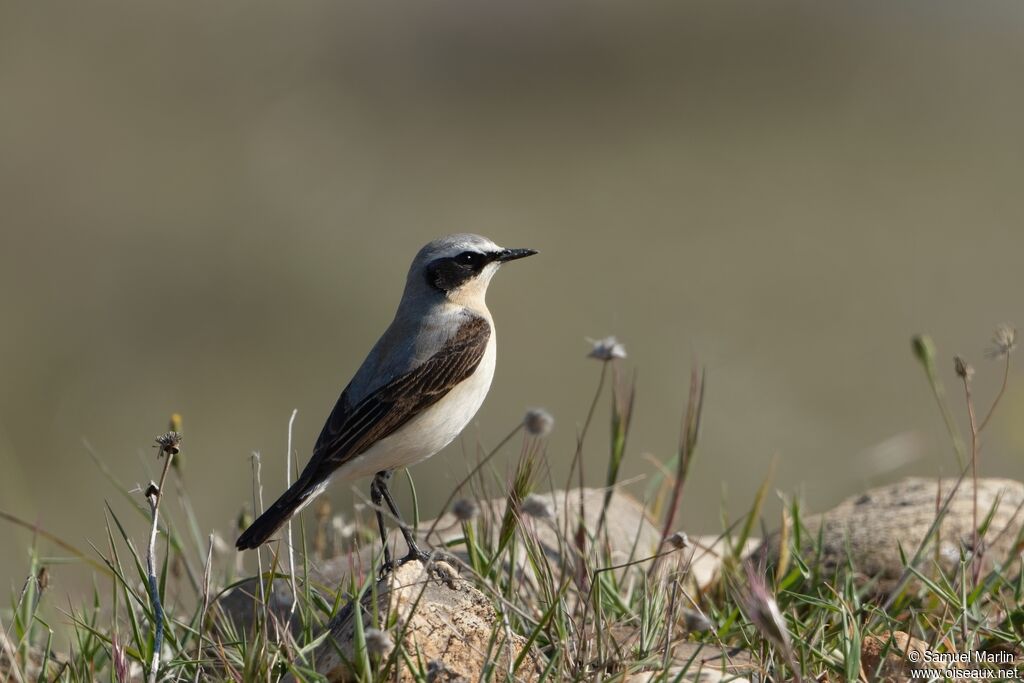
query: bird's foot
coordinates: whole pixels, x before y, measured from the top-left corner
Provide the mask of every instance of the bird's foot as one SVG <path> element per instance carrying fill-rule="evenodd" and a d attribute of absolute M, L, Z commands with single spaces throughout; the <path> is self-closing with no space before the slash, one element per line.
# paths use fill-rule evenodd
<path fill-rule="evenodd" d="M 416 560 L 420 562 L 429 568 L 437 563 L 444 563 L 455 567 L 459 566 L 460 562 L 459 558 L 445 550 L 436 548 L 429 552 L 425 552 L 417 547 L 409 551 L 406 556 L 402 558 L 399 564 L 403 564 L 409 561 Z"/>
<path fill-rule="evenodd" d="M 412 561 L 418 561 L 426 567 L 430 567 L 433 563 L 433 559 L 432 555 L 421 550 L 417 549 L 398 559 L 393 559 L 387 558 L 382 562 L 379 574 L 379 579 L 384 579 L 400 567 Z"/>
<path fill-rule="evenodd" d="M 397 565 L 398 567 L 411 561 L 418 561 L 424 565 L 428 565 L 437 558 L 431 553 L 426 552 L 417 547 L 415 547 L 409 550 L 408 554 L 398 560 Z"/>
<path fill-rule="evenodd" d="M 394 571 L 408 562 L 417 561 L 423 565 L 430 575 L 452 586 L 454 577 L 457 576 L 454 567 L 458 566 L 458 559 L 449 553 L 438 550 L 431 552 L 426 552 L 415 546 L 404 556 L 396 560 L 390 560 L 382 564 L 379 576 L 380 579 L 384 579 Z"/>

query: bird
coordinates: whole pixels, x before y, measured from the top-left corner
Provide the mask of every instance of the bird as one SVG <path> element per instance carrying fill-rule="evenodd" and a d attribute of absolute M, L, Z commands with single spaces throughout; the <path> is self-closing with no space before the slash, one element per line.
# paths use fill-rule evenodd
<path fill-rule="evenodd" d="M 254 549 L 269 541 L 288 520 L 324 491 L 332 479 L 347 481 L 371 476 L 370 494 L 383 547 L 383 572 L 412 560 L 428 561 L 429 555 L 420 548 L 402 518 L 387 485 L 393 472 L 430 458 L 454 440 L 477 413 L 490 389 L 496 363 L 496 337 L 493 319 L 484 299 L 489 285 L 500 265 L 538 253 L 530 248 L 502 248 L 488 238 L 473 234 L 453 234 L 431 241 L 420 249 L 411 263 L 395 318 L 374 346 L 339 397 L 312 450 L 312 455 L 295 482 L 240 535 L 235 544 L 239 550 Z M 382 503 L 396 519 L 410 552 L 394 563 L 388 545 Z"/>

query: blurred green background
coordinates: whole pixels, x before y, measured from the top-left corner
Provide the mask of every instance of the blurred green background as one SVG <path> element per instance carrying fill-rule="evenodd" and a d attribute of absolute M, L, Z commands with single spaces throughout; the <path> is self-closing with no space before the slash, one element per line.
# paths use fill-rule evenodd
<path fill-rule="evenodd" d="M 297 408 L 295 443 L 303 461 L 338 393 L 393 314 L 409 260 L 422 243 L 445 232 L 478 231 L 505 245 L 537 248 L 542 255 L 503 270 L 488 297 L 499 328 L 499 363 L 492 393 L 465 440 L 492 446 L 532 406 L 546 406 L 557 418 L 549 455 L 561 480 L 600 371 L 584 338 L 617 334 L 639 374 L 636 414 L 624 478 L 652 473 L 644 454 L 667 460 L 676 447 L 692 356 L 708 366 L 706 421 L 682 516 L 687 531 L 718 531 L 720 510 L 740 516 L 777 455 L 776 488 L 803 494 L 814 511 L 868 486 L 910 473 L 951 475 L 956 467 L 937 410 L 908 342 L 916 331 L 933 333 L 958 418 L 964 413 L 950 358 L 958 351 L 975 363 L 981 403 L 993 395 L 1001 367 L 982 356 L 995 323 L 1022 320 L 1024 5 L 1018 2 L 538 2 L 131 2 L 53 3 L 8 0 L 0 5 L 0 317 L 0 507 L 83 547 L 104 543 L 104 499 L 128 520 L 127 505 L 86 456 L 84 438 L 126 484 L 145 483 L 157 465 L 151 444 L 173 410 L 185 415 L 186 481 L 203 526 L 233 539 L 232 520 L 250 496 L 249 453 L 262 451 L 267 499 L 283 489 L 286 419 Z M 983 446 L 982 473 L 1024 478 L 1024 392 L 1016 372 L 1005 404 Z M 414 471 L 426 515 L 432 514 L 464 470 L 457 444 Z M 20 588 L 31 535 L 0 524 L 0 580 Z M 593 484 L 602 482 L 607 451 L 606 400 L 585 455 Z M 87 570 L 62 568 L 56 590 L 73 590 Z M 344 514 L 352 495 L 343 484 L 328 494 Z"/>

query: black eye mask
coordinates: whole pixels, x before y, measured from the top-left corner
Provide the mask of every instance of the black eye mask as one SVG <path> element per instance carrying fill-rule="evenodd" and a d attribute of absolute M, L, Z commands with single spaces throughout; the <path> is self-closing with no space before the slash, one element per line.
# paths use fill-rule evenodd
<path fill-rule="evenodd" d="M 490 256 L 479 252 L 465 251 L 453 257 L 438 259 L 429 264 L 426 270 L 426 277 L 429 284 L 433 287 L 443 292 L 449 292 L 460 287 L 470 280 L 479 275 L 485 266 L 493 260 Z"/>

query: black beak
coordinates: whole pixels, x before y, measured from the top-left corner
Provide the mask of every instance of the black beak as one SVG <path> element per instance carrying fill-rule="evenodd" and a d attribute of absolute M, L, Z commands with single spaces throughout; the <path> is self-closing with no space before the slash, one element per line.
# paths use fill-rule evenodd
<path fill-rule="evenodd" d="M 527 257 L 539 253 L 535 250 L 531 249 L 519 248 L 521 249 L 504 249 L 496 253 L 495 260 L 502 263 Z"/>

